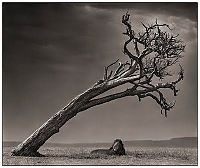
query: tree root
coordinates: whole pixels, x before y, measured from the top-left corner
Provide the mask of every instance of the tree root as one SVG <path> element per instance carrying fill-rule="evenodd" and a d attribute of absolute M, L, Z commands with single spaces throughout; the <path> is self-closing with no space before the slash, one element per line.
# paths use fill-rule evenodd
<path fill-rule="evenodd" d="M 11 156 L 19 156 L 32 157 L 45 157 L 45 155 L 41 154 L 37 151 L 26 153 L 18 153 L 14 151 L 12 151 L 11 154 Z"/>

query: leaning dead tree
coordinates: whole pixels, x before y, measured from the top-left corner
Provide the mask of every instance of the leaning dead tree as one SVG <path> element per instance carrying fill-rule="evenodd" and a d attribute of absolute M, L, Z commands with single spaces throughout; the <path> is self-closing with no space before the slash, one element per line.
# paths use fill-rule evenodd
<path fill-rule="evenodd" d="M 127 39 L 124 43 L 123 50 L 124 55 L 127 56 L 127 61 L 122 63 L 118 60 L 105 67 L 104 77 L 87 90 L 73 99 L 69 104 L 59 111 L 47 121 L 24 141 L 12 150 L 12 155 L 19 156 L 41 156 L 38 150 L 51 136 L 59 132 L 59 129 L 69 120 L 81 112 L 89 108 L 121 98 L 129 96 L 137 96 L 140 102 L 143 98 L 150 97 L 161 107 L 161 114 L 167 117 L 167 113 L 172 109 L 175 103 L 173 102 L 168 102 L 163 91 L 167 89 L 172 90 L 173 96 L 177 96 L 178 90 L 176 86 L 183 78 L 183 69 L 179 63 L 179 60 L 182 56 L 185 46 L 182 41 L 178 39 L 178 35 L 173 35 L 168 24 L 160 24 L 156 21 L 153 25 L 146 25 L 142 23 L 144 31 L 138 33 L 134 31 L 132 26 L 130 23 L 130 16 L 127 12 L 122 18 L 122 22 L 127 30 L 123 33 Z M 98 96 L 112 89 L 123 85 L 129 83 L 130 87 L 123 91 L 100 97 Z M 173 69 L 180 69 L 177 74 L 169 71 Z"/>

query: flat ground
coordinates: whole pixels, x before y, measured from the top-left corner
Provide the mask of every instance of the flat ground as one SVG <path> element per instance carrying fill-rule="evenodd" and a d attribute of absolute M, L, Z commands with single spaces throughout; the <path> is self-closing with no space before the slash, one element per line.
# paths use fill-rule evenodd
<path fill-rule="evenodd" d="M 158 147 L 125 147 L 128 155 L 122 156 L 99 156 L 91 155 L 90 152 L 98 147 L 73 147 L 66 146 L 62 147 L 42 147 L 39 152 L 46 155 L 46 157 L 21 157 L 11 156 L 10 154 L 12 147 L 3 147 L 3 165 L 197 165 L 197 148 L 180 148 Z M 108 148 L 103 146 L 99 148 Z"/>

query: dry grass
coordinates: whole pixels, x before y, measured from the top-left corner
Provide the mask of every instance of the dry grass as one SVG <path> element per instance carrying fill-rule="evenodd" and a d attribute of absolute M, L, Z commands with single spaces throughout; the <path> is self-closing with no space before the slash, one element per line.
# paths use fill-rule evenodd
<path fill-rule="evenodd" d="M 3 150 L 3 165 L 197 165 L 197 148 L 167 148 L 148 147 L 150 148 L 145 147 L 141 148 L 137 147 L 126 147 L 127 155 L 123 156 L 115 156 L 100 155 L 89 154 L 93 150 L 97 148 L 93 147 L 43 147 L 40 151 L 41 153 L 46 155 L 46 157 L 15 157 L 10 155 L 11 148 L 6 146 Z M 104 148 L 106 147 L 101 147 Z"/>

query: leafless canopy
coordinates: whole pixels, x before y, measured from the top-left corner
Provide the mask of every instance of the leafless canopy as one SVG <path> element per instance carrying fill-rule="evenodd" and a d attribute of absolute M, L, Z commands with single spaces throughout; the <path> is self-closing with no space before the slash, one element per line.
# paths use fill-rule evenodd
<path fill-rule="evenodd" d="M 173 95 L 176 96 L 178 91 L 175 85 L 183 79 L 183 69 L 178 62 L 182 55 L 181 55 L 184 50 L 185 46 L 182 41 L 178 39 L 178 35 L 171 35 L 171 28 L 166 24 L 159 24 L 157 19 L 154 24 L 148 26 L 142 23 L 144 31 L 138 33 L 134 31 L 130 22 L 130 16 L 127 12 L 122 18 L 122 22 L 127 30 L 123 33 L 127 39 L 124 44 L 123 49 L 124 55 L 128 56 L 127 62 L 123 63 L 118 60 L 109 65 L 105 67 L 104 78 L 98 82 L 95 86 L 104 85 L 110 86 L 109 89 L 113 88 L 120 85 L 127 83 L 131 83 L 132 87 L 122 92 L 111 95 L 97 99 L 93 99 L 88 101 L 86 107 L 92 105 L 100 104 L 119 98 L 127 96 L 138 96 L 140 102 L 142 98 L 149 97 L 153 98 L 161 107 L 161 114 L 164 114 L 167 118 L 167 112 L 175 106 L 175 102 L 168 102 L 162 92 L 163 89 L 170 89 L 173 91 Z M 170 72 L 170 68 L 173 69 L 177 69 L 177 66 L 180 70 L 177 74 L 176 80 L 169 82 L 169 77 L 173 78 L 174 74 Z M 119 64 L 115 71 L 112 70 L 112 67 L 117 64 Z M 168 82 L 164 83 L 164 82 L 166 78 Z"/>

